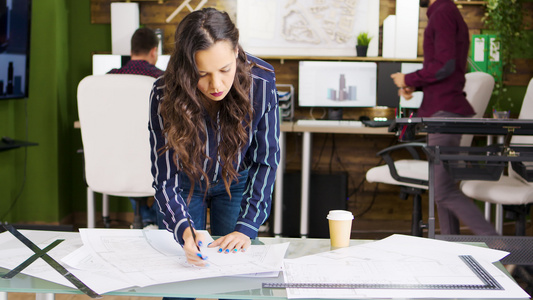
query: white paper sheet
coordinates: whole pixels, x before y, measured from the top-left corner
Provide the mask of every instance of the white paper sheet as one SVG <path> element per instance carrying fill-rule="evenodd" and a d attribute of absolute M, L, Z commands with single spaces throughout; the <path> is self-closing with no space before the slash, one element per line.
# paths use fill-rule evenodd
<path fill-rule="evenodd" d="M 163 230 L 105 229 L 81 229 L 82 234 L 74 233 L 20 230 L 20 232 L 42 249 L 57 239 L 66 239 L 47 253 L 94 291 L 99 294 L 136 286 L 140 287 L 157 284 L 195 279 L 246 274 L 250 277 L 267 275 L 264 273 L 281 271 L 283 258 L 290 243 L 271 245 L 253 245 L 245 252 L 232 253 L 226 254 L 217 252 L 215 248 L 202 248 L 203 254 L 208 256 L 209 267 L 202 268 L 189 265 L 186 261 L 183 250 L 174 240 L 172 234 Z M 0 235 L 0 268 L 13 269 L 34 253 L 7 231 Z M 40 258 L 21 272 L 25 274 L 74 288 L 72 284 Z M 204 232 L 209 241 L 213 241 L 208 233 Z"/>
<path fill-rule="evenodd" d="M 163 230 L 136 230 L 130 229 L 126 230 L 102 229 L 81 229 L 80 234 L 85 245 L 91 248 L 92 255 L 96 255 L 107 262 L 107 267 L 126 276 L 132 280 L 136 286 L 140 287 L 157 284 L 195 279 L 256 273 L 275 272 L 281 271 L 283 258 L 288 247 L 288 243 L 272 245 L 252 245 L 246 252 L 228 253 L 218 253 L 217 248 L 201 247 L 202 253 L 208 257 L 209 267 L 195 267 L 187 263 L 184 253 L 180 246 L 175 242 L 171 233 Z M 69 265 L 79 267 L 78 263 L 83 260 L 73 258 L 69 256 L 65 260 Z M 205 230 L 203 233 L 208 242 L 213 240 Z"/>
<path fill-rule="evenodd" d="M 479 263 L 504 289 L 500 290 L 413 289 L 299 289 L 293 288 L 287 289 L 288 298 L 337 298 L 341 299 L 352 298 L 446 298 L 506 298 L 529 299 L 528 295 L 510 278 L 491 263 L 506 256 L 507 252 L 485 248 L 411 236 L 395 235 L 385 239 L 361 245 L 294 259 L 286 259 L 284 263 L 285 283 L 330 283 L 375 284 L 451 285 L 455 284 L 468 285 L 485 285 L 475 273 L 460 259 L 458 255 L 472 255 Z"/>

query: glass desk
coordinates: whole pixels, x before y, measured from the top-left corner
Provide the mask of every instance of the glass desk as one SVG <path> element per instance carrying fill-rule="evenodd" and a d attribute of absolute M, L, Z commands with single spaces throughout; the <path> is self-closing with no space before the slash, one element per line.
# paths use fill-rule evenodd
<path fill-rule="evenodd" d="M 219 277 L 157 285 L 141 288 L 132 288 L 111 292 L 103 295 L 130 296 L 161 297 L 165 296 L 178 297 L 211 298 L 226 299 L 267 299 L 272 300 L 287 299 L 285 289 L 263 289 L 261 284 L 265 282 L 274 283 L 283 283 L 283 276 L 276 278 Z M 39 299 L 54 300 L 54 294 L 83 294 L 78 290 L 29 276 L 20 274 L 10 280 L 0 279 L 0 300 L 2 300 L 2 292 L 18 292 L 42 294 Z M 259 238 L 258 243 L 271 244 L 278 243 L 291 242 L 285 258 L 295 258 L 306 255 L 314 254 L 331 250 L 329 239 L 295 238 L 264 238 Z M 349 245 L 353 246 L 363 243 L 371 242 L 371 240 L 352 240 Z M 507 274 L 503 265 L 497 261 L 496 265 Z M 6 273 L 7 270 L 0 268 L 0 273 Z"/>

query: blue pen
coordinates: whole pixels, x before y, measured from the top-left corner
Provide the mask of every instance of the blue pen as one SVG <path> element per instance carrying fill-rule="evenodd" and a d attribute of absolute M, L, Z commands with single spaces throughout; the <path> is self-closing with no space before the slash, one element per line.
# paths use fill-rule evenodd
<path fill-rule="evenodd" d="M 193 237 L 193 239 L 196 245 L 199 252 L 201 252 L 200 248 L 197 243 L 196 236 L 195 232 L 193 227 L 189 216 L 187 216 L 187 220 Z"/>

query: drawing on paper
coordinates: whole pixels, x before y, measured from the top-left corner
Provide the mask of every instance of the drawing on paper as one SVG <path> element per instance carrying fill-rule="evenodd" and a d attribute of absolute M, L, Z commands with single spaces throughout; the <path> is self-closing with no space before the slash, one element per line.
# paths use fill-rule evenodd
<path fill-rule="evenodd" d="M 257 55 L 328 55 L 355 55 L 356 36 L 361 32 L 368 32 L 372 36 L 379 36 L 379 1 L 367 0 L 272 0 L 268 1 L 256 0 L 238 0 L 237 16 L 238 26 L 241 33 L 241 43 L 246 50 Z M 374 47 L 371 43 L 369 49 L 369 56 L 377 56 L 377 38 Z"/>

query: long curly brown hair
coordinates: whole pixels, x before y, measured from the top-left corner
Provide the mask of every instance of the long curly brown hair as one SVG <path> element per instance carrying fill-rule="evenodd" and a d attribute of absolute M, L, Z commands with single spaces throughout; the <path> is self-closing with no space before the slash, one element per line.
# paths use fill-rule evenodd
<path fill-rule="evenodd" d="M 204 121 L 207 114 L 205 103 L 205 97 L 197 87 L 200 76 L 196 66 L 195 53 L 209 48 L 218 41 L 228 41 L 238 52 L 234 82 L 227 96 L 220 102 L 219 113 L 219 128 L 222 138 L 218 147 L 218 153 L 220 157 L 221 173 L 226 190 L 230 196 L 230 183 L 238 177 L 238 169 L 237 162 L 241 151 L 248 141 L 248 130 L 252 119 L 253 107 L 249 96 L 251 85 L 251 66 L 247 61 L 246 55 L 239 43 L 239 32 L 227 13 L 211 8 L 207 8 L 190 13 L 179 24 L 175 34 L 175 46 L 170 58 L 169 63 L 164 75 L 164 97 L 161 103 L 161 113 L 164 123 L 164 133 L 167 139 L 167 143 L 161 151 L 165 152 L 171 149 L 175 150 L 174 162 L 179 170 L 183 172 L 189 177 L 192 184 L 199 182 L 202 177 L 207 178 L 202 166 L 205 159 L 209 159 L 210 163 L 215 163 L 206 153 L 206 127 Z M 209 180 L 205 180 L 205 184 L 209 187 Z M 189 194 L 190 201 L 193 188 Z"/>

